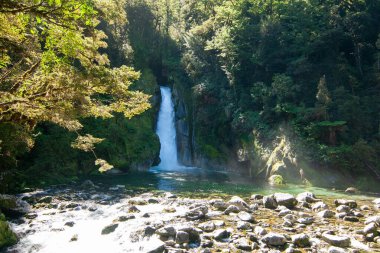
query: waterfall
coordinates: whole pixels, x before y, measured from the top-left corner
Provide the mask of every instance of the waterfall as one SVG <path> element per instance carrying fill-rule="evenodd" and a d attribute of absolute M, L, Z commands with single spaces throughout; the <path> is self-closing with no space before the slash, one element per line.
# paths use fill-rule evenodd
<path fill-rule="evenodd" d="M 172 99 L 171 92 L 171 88 L 160 86 L 162 100 L 157 124 L 157 130 L 156 132 L 159 138 L 161 144 L 160 155 L 161 162 L 158 166 L 162 169 L 174 169 L 179 167 L 177 150 L 176 139 L 175 119 L 174 106 Z"/>

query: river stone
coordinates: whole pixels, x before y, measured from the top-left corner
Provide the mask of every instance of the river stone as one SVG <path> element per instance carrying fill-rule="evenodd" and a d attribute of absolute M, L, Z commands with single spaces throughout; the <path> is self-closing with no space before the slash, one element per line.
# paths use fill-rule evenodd
<path fill-rule="evenodd" d="M 208 212 L 208 210 L 207 206 L 202 206 L 189 210 L 185 215 L 186 219 L 191 220 L 198 220 L 204 218 L 206 213 Z"/>
<path fill-rule="evenodd" d="M 225 229 L 217 229 L 219 230 L 215 230 L 213 234 L 215 240 L 217 241 L 221 241 L 228 238 L 230 235 L 230 233 Z"/>
<path fill-rule="evenodd" d="M 372 203 L 374 203 L 376 205 L 380 205 L 380 198 L 378 198 L 372 201 Z"/>
<path fill-rule="evenodd" d="M 140 211 L 137 207 L 133 205 L 133 206 L 128 207 L 127 211 L 130 213 L 140 213 Z"/>
<path fill-rule="evenodd" d="M 248 209 L 249 207 L 249 205 L 241 198 L 237 196 L 233 196 L 227 203 L 229 204 L 227 205 L 234 205 L 238 207 L 241 211 L 244 210 Z"/>
<path fill-rule="evenodd" d="M 335 214 L 336 213 L 330 210 L 324 210 L 319 212 L 318 213 L 317 215 L 322 218 L 330 218 L 334 217 Z"/>
<path fill-rule="evenodd" d="M 248 222 L 242 221 L 238 221 L 237 225 L 237 229 L 242 230 L 247 230 L 251 228 L 251 224 Z"/>
<path fill-rule="evenodd" d="M 34 213 L 29 213 L 24 216 L 25 218 L 30 219 L 34 219 L 38 217 L 37 213 L 33 212 Z"/>
<path fill-rule="evenodd" d="M 176 231 L 174 227 L 172 226 L 166 226 L 162 228 L 161 228 L 156 231 L 156 235 L 157 234 L 162 237 L 174 237 L 176 235 Z"/>
<path fill-rule="evenodd" d="M 252 204 L 249 206 L 249 211 L 253 212 L 259 209 L 259 205 L 256 203 Z"/>
<path fill-rule="evenodd" d="M 368 217 L 365 221 L 365 224 L 368 224 L 373 222 L 374 223 L 380 224 L 380 216 L 372 216 Z"/>
<path fill-rule="evenodd" d="M 273 232 L 269 233 L 262 238 L 261 241 L 268 245 L 273 246 L 283 246 L 287 242 L 286 238 L 282 235 L 277 233 L 271 233 Z"/>
<path fill-rule="evenodd" d="M 251 214 L 247 212 L 243 211 L 238 213 L 238 218 L 243 221 L 248 222 L 254 222 L 254 218 L 252 214 Z"/>
<path fill-rule="evenodd" d="M 273 195 L 269 195 L 271 196 L 264 196 L 263 199 L 263 204 L 264 208 L 272 209 L 276 209 L 277 207 L 278 206 L 276 201 Z"/>
<path fill-rule="evenodd" d="M 75 222 L 71 221 L 67 222 L 63 225 L 70 227 L 73 227 L 75 224 Z"/>
<path fill-rule="evenodd" d="M 52 202 L 53 199 L 52 196 L 45 196 L 41 198 L 36 202 L 41 203 L 47 203 L 47 204 Z"/>
<path fill-rule="evenodd" d="M 355 216 L 345 216 L 344 219 L 344 221 L 355 222 L 359 222 L 359 219 Z"/>
<path fill-rule="evenodd" d="M 148 203 L 147 201 L 140 197 L 134 197 L 136 198 L 131 198 L 128 202 L 130 203 L 128 204 L 135 205 L 147 205 Z"/>
<path fill-rule="evenodd" d="M 239 207 L 238 207 L 234 205 L 231 205 L 223 212 L 228 215 L 228 214 L 233 213 L 239 213 L 240 210 Z"/>
<path fill-rule="evenodd" d="M 326 210 L 328 209 L 328 205 L 321 201 L 317 202 L 312 205 L 312 210 L 315 211 L 319 211 Z"/>
<path fill-rule="evenodd" d="M 298 223 L 308 225 L 312 224 L 314 222 L 314 218 L 312 217 L 302 217 L 304 218 L 299 218 L 297 221 Z"/>
<path fill-rule="evenodd" d="M 308 235 L 304 234 L 297 234 L 290 237 L 292 238 L 292 242 L 297 246 L 303 248 L 310 246 L 310 239 Z"/>
<path fill-rule="evenodd" d="M 331 246 L 330 248 L 329 246 L 328 253 L 348 253 L 348 251 L 342 248 L 338 247 Z"/>
<path fill-rule="evenodd" d="M 131 219 L 135 219 L 135 215 L 131 214 L 127 214 L 129 215 L 124 215 L 117 218 L 117 221 L 123 222 L 127 221 Z"/>
<path fill-rule="evenodd" d="M 144 236 L 148 236 L 149 237 L 153 235 L 155 232 L 156 230 L 157 229 L 151 226 L 146 226 L 144 229 Z"/>
<path fill-rule="evenodd" d="M 349 206 L 351 208 L 356 208 L 357 206 L 357 204 L 355 200 L 350 200 L 340 199 L 336 199 L 335 201 L 334 199 L 334 204 L 337 206 L 344 205 Z"/>
<path fill-rule="evenodd" d="M 322 235 L 322 239 L 331 245 L 334 246 L 345 248 L 350 246 L 350 238 L 345 236 L 341 236 L 333 235 L 327 233 L 323 233 Z"/>
<path fill-rule="evenodd" d="M 156 204 L 160 202 L 161 201 L 157 198 L 154 198 L 152 197 L 148 199 L 148 203 L 152 204 Z"/>
<path fill-rule="evenodd" d="M 215 222 L 209 221 L 207 222 L 205 222 L 198 225 L 199 228 L 206 232 L 210 232 L 214 231 L 216 227 L 214 223 Z"/>
<path fill-rule="evenodd" d="M 336 210 L 338 213 L 345 212 L 347 213 L 350 212 L 351 208 L 349 206 L 345 205 L 341 205 L 337 207 Z"/>
<path fill-rule="evenodd" d="M 363 232 L 364 234 L 375 233 L 377 230 L 378 225 L 377 225 L 373 222 L 368 224 L 364 227 Z"/>
<path fill-rule="evenodd" d="M 263 197 L 263 195 L 259 194 L 255 194 L 251 195 L 250 199 L 253 200 L 261 200 Z"/>
<path fill-rule="evenodd" d="M 280 205 L 281 205 L 286 207 L 290 209 L 294 208 L 297 204 L 297 200 L 296 199 L 293 195 L 286 193 L 276 193 L 274 194 L 274 198 L 279 206 Z"/>
<path fill-rule="evenodd" d="M 113 224 L 109 225 L 103 228 L 101 232 L 102 235 L 106 235 L 111 233 L 115 231 L 118 226 L 118 224 Z"/>
<path fill-rule="evenodd" d="M 358 189 L 354 187 L 348 187 L 345 191 L 345 192 L 350 194 L 354 194 L 358 192 Z"/>
<path fill-rule="evenodd" d="M 234 243 L 237 249 L 248 251 L 252 250 L 252 247 L 249 241 L 245 238 L 240 238 L 236 240 L 235 239 Z"/>
<path fill-rule="evenodd" d="M 224 211 L 228 206 L 222 199 L 214 199 L 209 201 L 210 205 L 211 205 L 215 208 L 220 211 Z"/>
<path fill-rule="evenodd" d="M 187 243 L 189 242 L 189 238 L 190 238 L 188 233 L 183 231 L 178 231 L 176 234 L 176 243 L 180 244 Z"/>

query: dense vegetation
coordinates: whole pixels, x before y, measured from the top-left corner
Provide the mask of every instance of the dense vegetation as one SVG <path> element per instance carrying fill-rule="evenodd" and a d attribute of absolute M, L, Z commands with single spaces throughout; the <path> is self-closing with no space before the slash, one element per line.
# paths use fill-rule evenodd
<path fill-rule="evenodd" d="M 193 162 L 199 165 L 201 160 L 211 167 L 231 167 L 254 176 L 270 176 L 268 161 L 275 161 L 273 151 L 281 151 L 290 162 L 281 158 L 281 163 L 298 170 L 303 169 L 309 179 L 324 170 L 337 171 L 355 177 L 371 178 L 375 182 L 380 179 L 380 2 L 376 0 L 335 1 L 303 0 L 276 1 L 252 0 L 201 0 L 127 0 L 123 1 L 85 0 L 24 0 L 0 2 L 1 97 L 0 110 L 0 167 L 2 186 L 10 186 L 15 175 L 19 176 L 18 183 L 32 181 L 52 183 L 94 173 L 93 144 L 105 140 L 97 146 L 95 155 L 100 157 L 103 168 L 129 169 L 138 167 L 148 161 L 144 167 L 154 163 L 159 145 L 154 134 L 157 99 L 151 99 L 154 108 L 130 120 L 124 118 L 140 113 L 148 108 L 148 96 L 134 90 L 140 89 L 153 96 L 157 93 L 156 81 L 172 85 L 185 106 Z M 73 142 L 90 153 L 70 149 Z M 133 66 L 142 72 L 140 80 L 131 84 L 140 76 L 136 71 L 123 65 Z"/>

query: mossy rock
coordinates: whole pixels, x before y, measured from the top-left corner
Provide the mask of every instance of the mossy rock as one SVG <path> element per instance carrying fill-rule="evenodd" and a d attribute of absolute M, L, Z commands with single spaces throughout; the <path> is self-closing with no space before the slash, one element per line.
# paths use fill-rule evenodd
<path fill-rule="evenodd" d="M 17 237 L 16 236 L 11 229 L 5 219 L 4 215 L 0 213 L 0 250 L 6 247 L 14 245 L 17 241 Z"/>
<path fill-rule="evenodd" d="M 274 186 L 283 185 L 285 184 L 283 177 L 280 175 L 271 175 L 273 176 L 269 177 L 268 182 L 269 184 Z"/>

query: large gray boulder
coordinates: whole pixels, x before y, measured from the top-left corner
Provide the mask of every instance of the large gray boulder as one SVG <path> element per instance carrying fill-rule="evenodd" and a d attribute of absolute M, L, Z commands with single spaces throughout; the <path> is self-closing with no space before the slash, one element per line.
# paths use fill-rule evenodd
<path fill-rule="evenodd" d="M 272 246 L 283 246 L 287 242 L 286 238 L 282 235 L 277 233 L 271 233 L 273 232 L 269 233 L 262 238 L 261 241 L 266 244 Z"/>
<path fill-rule="evenodd" d="M 276 200 L 273 195 L 268 195 L 270 196 L 264 196 L 262 202 L 263 200 L 263 204 L 264 208 L 272 209 L 276 209 L 278 205 L 276 201 Z"/>
<path fill-rule="evenodd" d="M 30 208 L 30 205 L 25 201 L 21 200 L 14 196 L 10 195 L 0 194 L 0 211 L 6 216 L 12 218 L 18 218 L 24 215 L 29 212 Z"/>
<path fill-rule="evenodd" d="M 236 206 L 242 211 L 247 210 L 249 207 L 249 205 L 241 198 L 237 196 L 233 196 L 227 203 L 228 205 L 232 205 Z"/>
<path fill-rule="evenodd" d="M 275 193 L 274 195 L 274 199 L 275 199 L 278 205 L 284 206 L 290 209 L 294 208 L 297 204 L 298 203 L 296 199 L 293 195 L 286 193 Z"/>
<path fill-rule="evenodd" d="M 349 247 L 351 243 L 350 240 L 350 238 L 346 236 L 339 236 L 326 233 L 323 233 L 322 235 L 322 239 L 328 243 L 333 246 L 344 248 Z"/>
<path fill-rule="evenodd" d="M 238 213 L 238 218 L 242 221 L 249 222 L 253 222 L 255 221 L 253 215 L 247 212 L 243 211 Z"/>
<path fill-rule="evenodd" d="M 296 198 L 298 200 L 296 201 L 303 202 L 312 203 L 317 202 L 319 201 L 313 193 L 309 192 L 302 192 L 304 193 L 299 193 Z"/>
<path fill-rule="evenodd" d="M 297 234 L 290 237 L 292 238 L 292 242 L 297 246 L 303 248 L 310 246 L 310 239 L 308 235 L 304 234 Z"/>

